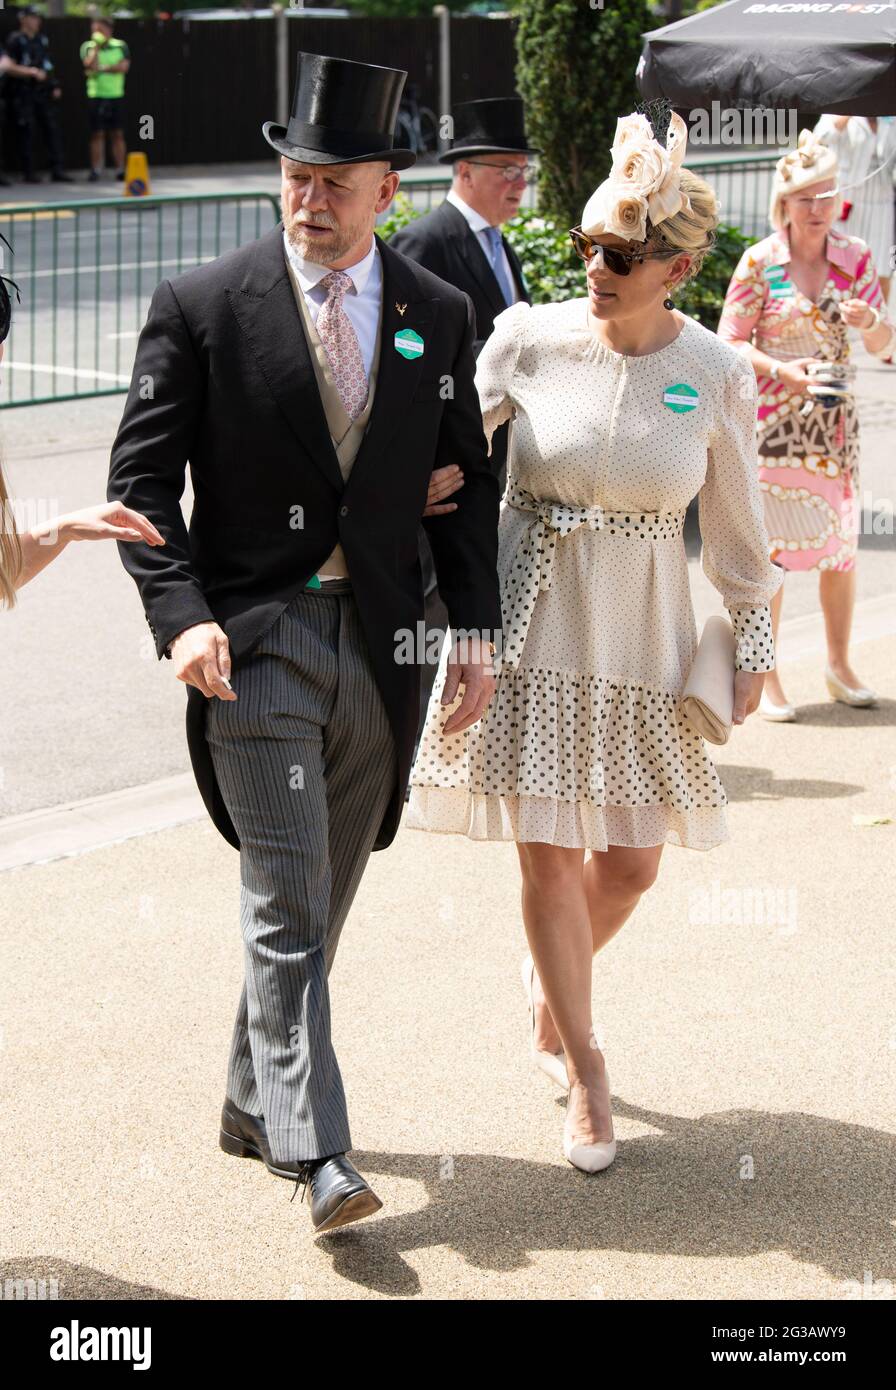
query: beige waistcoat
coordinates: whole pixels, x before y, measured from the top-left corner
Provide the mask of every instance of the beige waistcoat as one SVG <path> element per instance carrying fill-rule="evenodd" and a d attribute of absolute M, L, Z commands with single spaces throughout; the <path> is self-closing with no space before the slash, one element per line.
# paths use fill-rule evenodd
<path fill-rule="evenodd" d="M 367 427 L 374 399 L 379 360 L 382 322 L 382 302 L 381 304 L 369 381 L 368 398 L 363 412 L 353 422 L 345 409 L 334 380 L 325 349 L 314 324 L 300 283 L 291 263 L 287 257 L 287 265 L 329 430 L 344 481 L 347 482 Z M 348 576 L 348 566 L 342 547 L 338 543 L 318 571 L 319 576 Z"/>

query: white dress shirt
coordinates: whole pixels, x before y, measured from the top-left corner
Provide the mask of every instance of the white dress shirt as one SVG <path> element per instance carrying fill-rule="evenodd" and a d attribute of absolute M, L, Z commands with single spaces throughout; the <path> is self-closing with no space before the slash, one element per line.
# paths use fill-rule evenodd
<path fill-rule="evenodd" d="M 471 229 L 476 235 L 482 247 L 488 266 L 492 267 L 492 250 L 484 230 L 490 226 L 486 218 L 468 204 L 451 187 L 445 199 L 462 213 Z M 519 302 L 522 297 L 502 240 L 499 250 L 499 257 L 502 261 L 505 273 L 513 294 L 513 303 Z"/>
<path fill-rule="evenodd" d="M 375 239 L 372 234 L 370 248 L 362 259 L 343 271 L 353 281 L 343 300 L 343 305 L 357 336 L 366 373 L 369 378 L 372 367 L 382 295 L 382 266 Z M 316 325 L 319 312 L 328 296 L 321 282 L 330 272 L 330 267 L 309 261 L 299 255 L 289 241 L 284 230 L 284 248 L 304 294 L 312 321 Z"/>

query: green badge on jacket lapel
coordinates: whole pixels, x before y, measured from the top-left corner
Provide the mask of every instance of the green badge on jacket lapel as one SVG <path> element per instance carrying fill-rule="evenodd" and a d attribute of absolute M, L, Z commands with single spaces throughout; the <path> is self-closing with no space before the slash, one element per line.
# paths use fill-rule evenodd
<path fill-rule="evenodd" d="M 397 352 L 407 359 L 414 359 L 424 354 L 424 342 L 421 336 L 412 329 L 405 329 L 396 332 L 394 339 L 394 345 Z"/>

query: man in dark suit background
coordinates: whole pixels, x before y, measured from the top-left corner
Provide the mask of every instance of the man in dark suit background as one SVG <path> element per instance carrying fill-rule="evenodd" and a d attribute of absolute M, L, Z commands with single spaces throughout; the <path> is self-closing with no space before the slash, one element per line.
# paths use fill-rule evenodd
<path fill-rule="evenodd" d="M 393 234 L 389 245 L 471 296 L 476 319 L 474 352 L 477 356 L 493 329 L 495 316 L 519 300 L 531 303 L 519 259 L 501 230 L 504 223 L 517 215 L 526 185 L 535 175 L 527 157 L 540 153 L 530 146 L 525 135 L 523 102 L 518 98 L 489 98 L 458 104 L 452 111 L 454 139 L 438 159 L 453 166 L 453 182 L 444 203 Z M 440 601 L 430 548 L 425 532 L 421 529 L 420 544 L 428 627 L 445 626 L 445 608 Z M 498 480 L 500 494 L 504 495 L 509 425 L 502 425 L 494 432 L 490 462 Z M 421 693 L 421 725 L 437 668 L 431 663 L 424 669 Z"/>
<path fill-rule="evenodd" d="M 270 1172 L 310 1183 L 313 1225 L 321 1232 L 368 1215 L 382 1204 L 345 1156 L 351 1145 L 344 1089 L 330 1037 L 328 977 L 342 928 L 371 849 L 387 847 L 397 832 L 417 730 L 424 607 L 417 538 L 423 515 L 452 627 L 470 634 L 448 668 L 447 703 L 463 684 L 464 701 L 445 726 L 455 732 L 478 720 L 495 689 L 489 645 L 500 642 L 501 611 L 497 572 L 498 489 L 488 459 L 474 378 L 472 307 L 467 297 L 392 249 L 373 234 L 376 216 L 389 205 L 413 154 L 394 148 L 393 132 L 406 72 L 302 53 L 289 125 L 265 124 L 264 136 L 281 155 L 281 223 L 256 241 L 157 287 L 139 343 L 131 387 L 112 453 L 108 495 L 144 512 L 164 536 L 164 546 L 120 546 L 122 560 L 138 586 L 159 657 L 168 656 L 187 689 L 187 735 L 195 775 L 213 822 L 239 853 L 246 976 L 233 1035 L 219 1142 L 229 1154 L 262 1159 Z M 427 508 L 432 471 L 458 463 L 465 477 L 456 512 L 434 516 Z M 195 497 L 188 531 L 180 507 L 188 462 Z M 446 375 L 455 383 L 451 400 L 440 389 Z"/>

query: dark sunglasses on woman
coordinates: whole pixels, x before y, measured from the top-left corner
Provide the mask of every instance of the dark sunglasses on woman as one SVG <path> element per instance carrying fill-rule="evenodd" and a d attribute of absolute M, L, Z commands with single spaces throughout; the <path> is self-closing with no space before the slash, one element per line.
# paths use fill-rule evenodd
<path fill-rule="evenodd" d="M 619 276 L 626 276 L 630 274 L 633 263 L 640 263 L 647 258 L 667 258 L 680 253 L 675 250 L 631 253 L 612 247 L 602 245 L 583 232 L 581 227 L 574 227 L 569 231 L 570 238 L 577 253 L 584 262 L 589 262 L 597 250 L 601 251 L 606 269 Z"/>
<path fill-rule="evenodd" d="M 669 258 L 682 253 L 680 249 L 672 249 L 650 252 L 646 251 L 631 253 L 612 247 L 603 246 L 588 235 L 579 227 L 570 228 L 569 236 L 579 257 L 588 264 L 597 250 L 601 251 L 604 265 L 610 272 L 619 276 L 626 276 L 630 274 L 633 263 L 638 263 L 651 258 Z M 695 249 L 708 249 L 714 244 L 712 239 L 702 247 Z"/>

